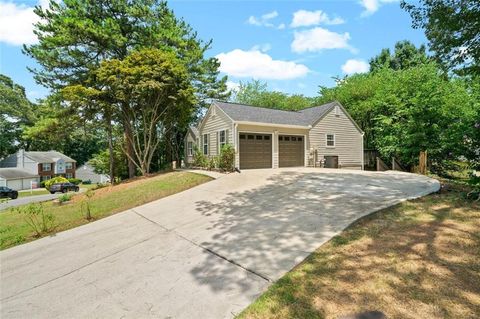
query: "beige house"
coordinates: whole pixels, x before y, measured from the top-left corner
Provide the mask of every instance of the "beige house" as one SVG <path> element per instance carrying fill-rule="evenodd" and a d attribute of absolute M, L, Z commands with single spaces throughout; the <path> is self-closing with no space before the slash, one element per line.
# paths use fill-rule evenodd
<path fill-rule="evenodd" d="M 207 156 L 218 156 L 222 145 L 227 144 L 232 144 L 235 150 L 235 166 L 241 169 L 290 167 L 309 166 L 341 168 L 363 169 L 363 132 L 339 102 L 334 102 L 298 111 L 288 111 L 257 107 L 233 103 L 213 102 L 198 128 L 190 128 L 185 139 L 185 160 L 187 164 L 192 163 L 195 145 Z"/>

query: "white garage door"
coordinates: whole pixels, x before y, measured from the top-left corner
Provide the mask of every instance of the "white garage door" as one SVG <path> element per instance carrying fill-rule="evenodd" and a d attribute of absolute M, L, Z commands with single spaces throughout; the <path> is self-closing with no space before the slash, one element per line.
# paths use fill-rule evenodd
<path fill-rule="evenodd" d="M 6 186 L 6 180 L 2 178 L 0 178 L 0 186 Z"/>
<path fill-rule="evenodd" d="M 19 179 L 15 180 L 7 180 L 7 184 L 6 186 L 14 190 L 21 190 L 22 188 L 22 179 Z"/>

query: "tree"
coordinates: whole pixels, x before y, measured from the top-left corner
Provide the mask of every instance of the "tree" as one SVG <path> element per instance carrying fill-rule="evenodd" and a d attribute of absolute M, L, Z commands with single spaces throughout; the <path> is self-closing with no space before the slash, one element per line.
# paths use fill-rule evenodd
<path fill-rule="evenodd" d="M 35 119 L 34 111 L 35 105 L 29 101 L 26 96 L 24 87 L 14 83 L 10 78 L 4 75 L 0 74 L 0 155 L 0 159 L 11 154 L 16 152 L 20 148 L 27 148 L 28 146 L 22 138 L 22 132 L 24 127 L 32 124 Z"/>
<path fill-rule="evenodd" d="M 298 110 L 315 105 L 315 99 L 304 96 L 300 94 L 289 95 L 285 93 L 277 91 L 269 91 L 267 83 L 256 80 L 244 83 L 240 81 L 240 86 L 234 98 L 234 102 L 250 105 L 262 107 L 289 110 Z"/>
<path fill-rule="evenodd" d="M 480 1 L 476 0 L 420 0 L 418 5 L 411 4 L 404 0 L 401 3 L 401 7 L 411 14 L 413 21 L 413 28 L 423 28 L 430 43 L 430 49 L 435 53 L 435 57 L 445 65 L 448 69 L 455 70 L 460 74 L 474 76 L 478 78 L 480 75 Z"/>
<path fill-rule="evenodd" d="M 205 58 L 203 53 L 210 48 L 211 41 L 203 42 L 187 23 L 177 18 L 164 1 L 154 0 L 142 0 L 130 1 L 126 0 L 112 1 L 80 0 L 67 0 L 62 2 L 50 1 L 48 9 L 37 6 L 34 11 L 42 20 L 35 24 L 35 31 L 40 43 L 24 47 L 24 52 L 36 60 L 41 68 L 31 69 L 38 83 L 57 91 L 69 86 L 78 85 L 98 90 L 99 89 L 92 80 L 92 74 L 99 68 L 102 61 L 116 59 L 122 62 L 131 52 L 144 48 L 157 48 L 176 55 L 187 67 L 189 80 L 195 89 L 199 107 L 204 106 L 208 98 L 226 98 L 226 77 L 218 79 L 219 61 L 215 58 Z M 133 119 L 128 111 L 128 105 L 122 105 L 124 109 L 119 123 L 123 126 L 129 162 L 129 177 L 135 175 L 135 166 L 132 160 L 134 156 L 132 124 Z"/>
<path fill-rule="evenodd" d="M 421 45 L 418 49 L 411 41 L 400 41 L 395 44 L 393 55 L 388 48 L 382 49 L 381 53 L 370 60 L 370 71 L 375 72 L 382 68 L 386 67 L 395 70 L 401 70 L 428 63 L 431 59 L 427 55 L 425 46 Z"/>
<path fill-rule="evenodd" d="M 129 142 L 133 148 L 133 156 L 126 154 L 144 176 L 150 172 L 152 157 L 160 142 L 160 136 L 176 124 L 187 121 L 195 103 L 194 90 L 190 83 L 187 69 L 181 60 L 172 52 L 167 52 L 157 49 L 144 49 L 132 53 L 123 60 L 114 59 L 103 61 L 96 73 L 97 82 L 103 88 L 96 94 L 101 96 L 105 92 L 112 92 L 116 100 L 114 104 L 123 106 L 117 112 L 132 120 L 129 124 L 133 133 Z"/>

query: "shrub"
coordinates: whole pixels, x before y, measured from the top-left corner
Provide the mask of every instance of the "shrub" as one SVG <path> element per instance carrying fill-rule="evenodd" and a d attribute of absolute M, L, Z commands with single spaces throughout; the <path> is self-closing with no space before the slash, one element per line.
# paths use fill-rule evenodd
<path fill-rule="evenodd" d="M 82 181 L 82 184 L 87 185 L 93 184 L 92 183 L 92 181 L 90 180 L 86 180 Z"/>
<path fill-rule="evenodd" d="M 207 161 L 206 169 L 210 170 L 214 169 L 218 167 L 218 157 L 214 156 L 211 156 Z"/>
<path fill-rule="evenodd" d="M 201 167 L 203 168 L 207 167 L 208 161 L 208 159 L 198 147 L 195 147 L 193 161 L 193 165 L 197 167 Z"/>
<path fill-rule="evenodd" d="M 30 228 L 35 232 L 35 236 L 38 237 L 45 233 L 48 233 L 54 230 L 55 226 L 55 217 L 53 214 L 45 212 L 41 203 L 34 203 L 27 205 L 12 209 L 22 215 L 25 221 Z"/>
<path fill-rule="evenodd" d="M 61 204 L 62 203 L 70 201 L 73 195 L 71 194 L 64 194 L 60 196 L 59 195 L 58 200 Z"/>
<path fill-rule="evenodd" d="M 75 178 L 70 178 L 69 177 L 68 182 L 72 183 L 76 185 L 79 185 L 82 181 L 81 179 Z"/>
<path fill-rule="evenodd" d="M 85 194 L 85 198 L 83 202 L 82 201 L 81 209 L 84 213 L 87 220 L 91 220 L 92 218 L 90 202 L 92 197 L 93 197 L 94 193 L 92 189 L 89 189 Z"/>
<path fill-rule="evenodd" d="M 233 145 L 229 144 L 225 144 L 221 149 L 218 164 L 219 168 L 225 171 L 229 171 L 230 172 L 234 170 L 235 166 L 235 151 Z"/>
<path fill-rule="evenodd" d="M 50 187 L 54 184 L 61 183 L 65 183 L 70 182 L 65 178 L 60 176 L 56 176 L 58 177 L 55 177 L 46 181 L 45 180 L 44 187 L 48 190 L 50 190 Z"/>

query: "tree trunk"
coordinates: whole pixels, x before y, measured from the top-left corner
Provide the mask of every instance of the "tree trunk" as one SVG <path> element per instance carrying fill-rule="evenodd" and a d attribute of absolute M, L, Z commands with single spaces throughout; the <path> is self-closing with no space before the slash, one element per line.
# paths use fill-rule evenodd
<path fill-rule="evenodd" d="M 128 162 L 128 172 L 129 178 L 131 178 L 135 177 L 135 173 L 136 169 L 135 165 L 132 159 L 134 158 L 133 141 L 133 135 L 130 124 L 126 118 L 124 121 L 124 133 L 126 145 L 127 158 Z"/>
<path fill-rule="evenodd" d="M 114 155 L 113 150 L 112 131 L 111 114 L 107 114 L 107 130 L 108 136 L 109 156 L 109 168 L 110 182 L 113 186 L 115 177 L 114 174 Z"/>

